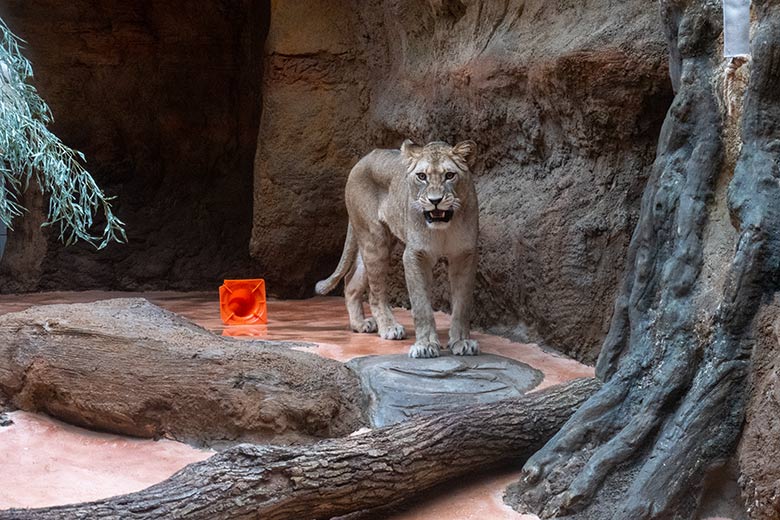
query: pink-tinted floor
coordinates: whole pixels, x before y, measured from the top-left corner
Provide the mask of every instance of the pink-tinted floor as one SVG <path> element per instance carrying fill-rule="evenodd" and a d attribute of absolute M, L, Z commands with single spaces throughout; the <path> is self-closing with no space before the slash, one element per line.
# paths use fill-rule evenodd
<path fill-rule="evenodd" d="M 211 453 L 170 441 L 148 441 L 85 431 L 42 416 L 21 412 L 9 414 L 15 424 L 0 428 L 0 509 L 12 507 L 34 507 L 83 501 L 135 491 L 164 479 L 186 464 L 206 458 Z M 38 304 L 93 301 L 116 297 L 142 296 L 159 305 L 180 314 L 217 333 L 245 338 L 285 339 L 311 342 L 317 345 L 306 349 L 320 355 L 340 360 L 371 354 L 406 353 L 412 340 L 396 342 L 384 341 L 373 335 L 357 335 L 349 331 L 343 301 L 339 298 L 319 298 L 303 301 L 271 301 L 268 305 L 269 322 L 267 326 L 226 328 L 220 323 L 215 293 L 126 293 L 82 292 L 0 296 L 0 314 L 16 311 Z M 518 476 L 517 471 L 482 475 L 474 482 L 466 480 L 448 487 L 446 492 L 434 493 L 405 512 L 394 515 L 393 520 L 457 519 L 528 520 L 536 517 L 518 514 L 503 504 L 501 497 L 504 487 Z M 546 376 L 540 388 L 578 377 L 593 376 L 593 369 L 569 359 L 543 351 L 535 345 L 516 343 L 492 335 L 476 334 L 484 351 L 518 359 L 542 371 Z M 410 333 L 413 329 L 410 313 L 399 309 L 397 316 Z M 437 322 L 444 338 L 449 319 L 445 314 L 437 313 Z"/>

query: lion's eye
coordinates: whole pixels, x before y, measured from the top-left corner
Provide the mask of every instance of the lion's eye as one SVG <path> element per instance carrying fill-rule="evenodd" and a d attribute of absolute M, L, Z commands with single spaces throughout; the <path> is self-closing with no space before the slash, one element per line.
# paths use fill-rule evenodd
<path fill-rule="evenodd" d="M 418 173 L 417 174 L 417 178 L 421 181 L 425 181 L 427 180 L 427 176 L 425 173 L 421 172 L 420 172 Z"/>
<path fill-rule="evenodd" d="M 451 180 L 455 177 L 456 173 L 454 172 L 448 171 L 450 172 L 446 172 L 445 177 L 446 180 Z"/>

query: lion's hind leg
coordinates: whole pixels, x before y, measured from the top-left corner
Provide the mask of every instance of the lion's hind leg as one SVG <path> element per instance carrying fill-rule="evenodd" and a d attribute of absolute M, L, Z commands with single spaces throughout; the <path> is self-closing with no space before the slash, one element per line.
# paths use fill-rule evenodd
<path fill-rule="evenodd" d="M 358 253 L 352 272 L 348 274 L 345 289 L 345 295 L 346 305 L 349 315 L 351 329 L 355 332 L 362 333 L 375 333 L 378 329 L 376 320 L 372 317 L 366 319 L 363 308 L 363 297 L 368 287 L 368 280 L 365 265 L 360 254 Z"/>

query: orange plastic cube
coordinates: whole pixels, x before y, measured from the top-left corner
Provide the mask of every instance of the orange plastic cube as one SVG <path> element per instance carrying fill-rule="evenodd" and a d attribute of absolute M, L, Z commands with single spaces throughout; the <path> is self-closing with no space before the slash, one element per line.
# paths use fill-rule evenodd
<path fill-rule="evenodd" d="M 225 280 L 219 290 L 220 294 L 220 313 L 222 321 L 227 325 L 238 325 L 261 324 L 267 323 L 267 313 L 265 283 L 263 279 L 251 279 L 249 280 Z"/>

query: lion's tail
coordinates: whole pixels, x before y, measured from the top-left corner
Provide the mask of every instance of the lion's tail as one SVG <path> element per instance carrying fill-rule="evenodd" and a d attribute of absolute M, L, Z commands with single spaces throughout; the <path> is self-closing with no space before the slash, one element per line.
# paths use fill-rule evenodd
<path fill-rule="evenodd" d="M 326 279 L 318 282 L 315 287 L 315 292 L 320 295 L 325 295 L 333 291 L 340 281 L 349 271 L 356 259 L 358 249 L 357 245 L 357 241 L 354 235 L 351 224 L 349 224 L 342 254 L 339 262 L 333 274 Z"/>

